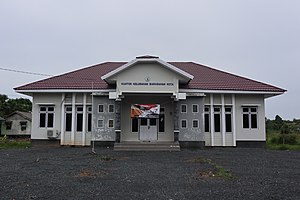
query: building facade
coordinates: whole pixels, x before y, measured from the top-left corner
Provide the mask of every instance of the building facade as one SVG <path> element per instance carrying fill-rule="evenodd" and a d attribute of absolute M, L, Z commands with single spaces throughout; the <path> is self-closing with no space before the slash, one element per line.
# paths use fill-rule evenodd
<path fill-rule="evenodd" d="M 30 136 L 31 132 L 31 129 L 32 115 L 30 112 L 26 112 L 16 111 L 6 116 L 1 127 L 1 135 L 14 136 Z M 1 122 L 1 118 L 0 120 Z"/>
<path fill-rule="evenodd" d="M 17 92 L 33 96 L 33 112 L 31 140 L 39 141 L 57 139 L 61 145 L 90 145 L 93 140 L 100 144 L 112 145 L 116 143 L 133 142 L 147 143 L 172 142 L 179 142 L 180 146 L 232 146 L 264 144 L 266 140 L 265 125 L 265 99 L 277 95 L 283 94 L 285 90 L 277 87 L 224 72 L 192 62 L 166 62 L 154 56 L 141 56 L 129 62 L 109 62 L 96 65 L 15 88 Z M 154 117 L 131 117 L 132 105 L 154 105 L 159 105 L 159 113 Z"/>

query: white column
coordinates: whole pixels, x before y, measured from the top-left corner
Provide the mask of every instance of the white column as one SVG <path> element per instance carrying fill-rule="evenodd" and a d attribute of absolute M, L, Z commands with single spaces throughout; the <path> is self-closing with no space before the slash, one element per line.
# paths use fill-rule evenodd
<path fill-rule="evenodd" d="M 211 135 L 211 146 L 214 146 L 214 130 L 215 132 L 214 127 L 214 109 L 213 105 L 214 103 L 213 98 L 213 94 L 210 94 L 210 117 L 211 125 L 210 123 L 211 127 L 211 131 L 210 129 Z"/>
<path fill-rule="evenodd" d="M 83 118 L 82 133 L 82 146 L 85 146 L 86 134 L 86 123 L 87 119 L 86 121 L 87 117 L 86 119 L 87 115 L 86 100 L 87 95 L 85 92 L 83 95 Z"/>
<path fill-rule="evenodd" d="M 221 105 L 222 103 L 221 112 L 221 117 L 222 133 L 222 146 L 225 146 L 225 137 L 226 129 L 225 124 L 226 126 L 225 117 L 225 105 L 224 94 L 221 94 Z"/>
<path fill-rule="evenodd" d="M 65 112 L 64 105 L 65 93 L 62 93 L 61 109 L 61 133 L 60 144 L 63 145 L 64 145 L 65 134 L 64 129 L 65 119 L 64 121 Z"/>
<path fill-rule="evenodd" d="M 76 93 L 73 93 L 72 96 L 72 119 L 71 123 L 72 121 L 71 126 L 71 145 L 75 145 L 75 117 L 76 111 L 75 113 L 76 106 L 75 108 L 76 98 Z"/>
<path fill-rule="evenodd" d="M 233 141 L 233 146 L 236 146 L 236 110 L 235 103 L 236 105 L 235 99 L 236 101 L 235 96 L 235 94 L 232 94 L 232 131 L 233 137 L 232 135 Z"/>

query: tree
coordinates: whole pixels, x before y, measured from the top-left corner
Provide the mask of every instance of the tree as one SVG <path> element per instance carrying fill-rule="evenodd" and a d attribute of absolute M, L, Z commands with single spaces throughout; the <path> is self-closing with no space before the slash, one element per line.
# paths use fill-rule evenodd
<path fill-rule="evenodd" d="M 5 110 L 4 112 L 5 109 L 7 99 L 8 101 L 8 96 L 3 94 L 0 94 L 0 116 L 4 117 L 3 116 L 5 115 Z"/>
<path fill-rule="evenodd" d="M 30 112 L 32 108 L 32 102 L 28 99 L 22 98 L 10 99 L 5 95 L 0 94 L 0 116 L 2 116 L 2 117 L 16 111 Z"/>
<path fill-rule="evenodd" d="M 289 126 L 285 123 L 285 125 L 284 123 L 280 130 L 280 133 L 283 134 L 289 134 L 291 131 Z"/>
<path fill-rule="evenodd" d="M 284 122 L 280 116 L 278 115 L 276 115 L 275 117 L 274 124 L 275 122 L 274 127 L 274 129 L 279 130 L 280 130 L 284 123 Z"/>

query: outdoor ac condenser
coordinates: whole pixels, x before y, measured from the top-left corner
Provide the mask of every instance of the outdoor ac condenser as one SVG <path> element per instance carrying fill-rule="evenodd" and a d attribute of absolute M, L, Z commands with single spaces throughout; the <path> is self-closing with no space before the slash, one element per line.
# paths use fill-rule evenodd
<path fill-rule="evenodd" d="M 57 139 L 59 137 L 60 133 L 59 134 L 58 130 L 47 130 L 47 137 L 50 139 Z"/>
<path fill-rule="evenodd" d="M 58 134 L 58 133 L 57 129 L 56 131 L 52 130 L 47 130 L 47 137 L 50 138 L 57 138 Z"/>
<path fill-rule="evenodd" d="M 54 131 L 52 130 L 47 130 L 47 135 L 48 139 L 50 137 L 55 137 Z"/>

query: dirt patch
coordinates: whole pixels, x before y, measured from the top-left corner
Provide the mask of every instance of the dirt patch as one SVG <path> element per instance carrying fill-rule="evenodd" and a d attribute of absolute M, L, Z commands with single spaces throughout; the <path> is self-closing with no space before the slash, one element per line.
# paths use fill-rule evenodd
<path fill-rule="evenodd" d="M 108 172 L 107 172 L 103 170 L 95 172 L 91 170 L 87 169 L 83 169 L 85 170 L 81 170 L 77 175 L 76 173 L 75 177 L 82 178 L 91 178 L 102 177 L 108 175 Z"/>

